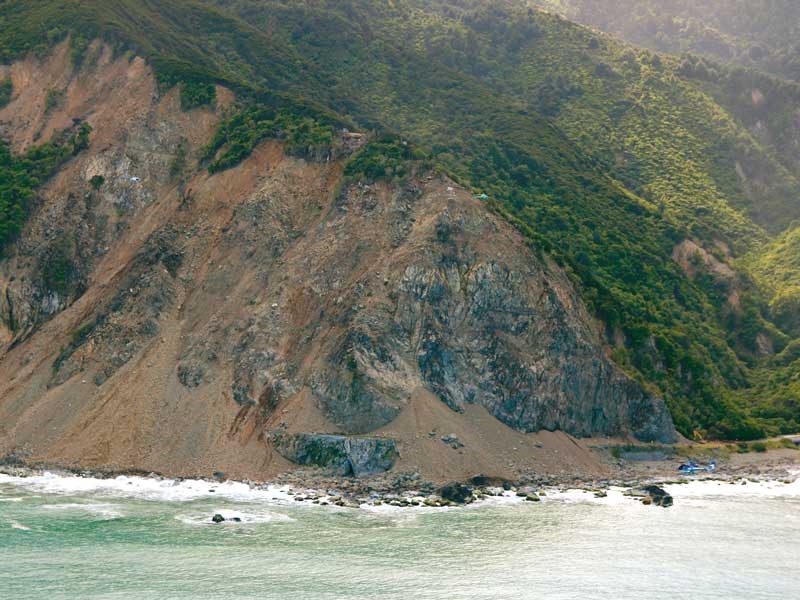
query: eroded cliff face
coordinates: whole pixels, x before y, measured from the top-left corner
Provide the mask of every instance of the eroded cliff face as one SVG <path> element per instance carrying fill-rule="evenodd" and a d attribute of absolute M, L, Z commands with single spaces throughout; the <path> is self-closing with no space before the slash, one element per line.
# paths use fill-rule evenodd
<path fill-rule="evenodd" d="M 423 174 L 401 184 L 343 182 L 343 161 L 316 163 L 287 157 L 278 141 L 264 143 L 239 167 L 211 176 L 194 160 L 232 97 L 220 88 L 217 109 L 182 112 L 176 90 L 160 95 L 148 66 L 138 59 L 115 59 L 100 45 L 78 74 L 71 71 L 63 48 L 43 64 L 32 60 L 9 67 L 16 96 L 0 114 L 1 129 L 18 150 L 80 118 L 93 125 L 90 148 L 70 161 L 41 191 L 41 203 L 7 259 L 0 262 L 0 453 L 73 466 L 146 469 L 179 474 L 207 474 L 219 470 L 241 477 L 267 477 L 294 467 L 272 447 L 275 435 L 322 434 L 394 435 L 391 428 L 402 422 L 409 435 L 398 435 L 399 468 L 418 468 L 407 457 L 458 450 L 415 443 L 431 427 L 452 427 L 515 440 L 526 431 L 559 430 L 578 436 L 602 435 L 672 442 L 676 436 L 667 408 L 612 364 L 574 287 L 560 268 L 528 247 L 515 230 L 468 193 L 437 174 Z M 41 267 L 55 251 L 72 266 L 65 286 L 49 288 Z M 447 410 L 429 409 L 433 423 L 408 418 L 432 399 Z M 44 99 L 53 85 L 64 91 L 62 105 L 47 112 Z M 487 428 L 484 412 L 499 420 L 498 429 Z"/>

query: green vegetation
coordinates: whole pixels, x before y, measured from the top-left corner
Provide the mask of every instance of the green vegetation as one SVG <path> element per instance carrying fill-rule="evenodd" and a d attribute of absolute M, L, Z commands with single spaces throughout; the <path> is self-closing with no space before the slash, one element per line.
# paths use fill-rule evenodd
<path fill-rule="evenodd" d="M 751 254 L 749 258 L 749 267 L 764 288 L 771 291 L 770 309 L 777 325 L 795 336 L 800 338 L 800 224 L 789 229 L 770 244 Z"/>
<path fill-rule="evenodd" d="M 788 439 L 782 439 L 778 440 L 745 442 L 740 442 L 735 445 L 727 445 L 725 450 L 742 454 L 753 452 L 762 453 L 775 449 L 792 449 L 797 451 L 798 447 Z"/>
<path fill-rule="evenodd" d="M 800 56 L 797 51 L 800 34 L 800 5 L 793 0 L 673 0 L 667 2 L 663 0 L 534 0 L 535 4 L 561 13 L 574 20 L 620 36 L 634 43 L 660 51 L 678 54 L 687 51 L 764 70 L 785 77 L 800 80 Z"/>
<path fill-rule="evenodd" d="M 0 82 L 0 109 L 8 105 L 11 100 L 13 93 L 13 83 L 10 77 L 7 77 Z"/>
<path fill-rule="evenodd" d="M 221 123 L 213 139 L 203 151 L 203 160 L 210 161 L 209 171 L 213 173 L 235 166 L 248 157 L 259 143 L 270 138 L 285 138 L 287 152 L 302 157 L 317 157 L 330 152 L 333 143 L 334 133 L 332 125 L 308 116 L 285 109 L 278 109 L 258 104 L 244 109 Z"/>
<path fill-rule="evenodd" d="M 91 178 L 89 183 L 93 189 L 98 190 L 102 187 L 105 182 L 105 178 L 101 175 L 96 175 Z"/>
<path fill-rule="evenodd" d="M 396 136 L 385 135 L 371 141 L 349 160 L 344 172 L 345 176 L 352 179 L 359 179 L 367 181 L 374 181 L 384 179 L 395 179 L 402 180 L 408 175 L 411 161 L 419 161 L 425 158 L 425 154 L 418 150 L 413 149 L 409 143 Z"/>
<path fill-rule="evenodd" d="M 211 103 L 213 84 L 227 85 L 237 93 L 239 105 L 224 121 L 202 156 L 213 173 L 240 163 L 266 138 L 283 138 L 290 153 L 320 159 L 335 151 L 335 128 L 353 122 L 358 130 L 399 131 L 403 138 L 379 137 L 356 154 L 346 168 L 346 175 L 368 179 L 405 176 L 408 162 L 424 155 L 462 184 L 488 194 L 490 208 L 513 222 L 536 249 L 550 254 L 569 271 L 591 309 L 603 321 L 616 361 L 648 389 L 665 397 L 679 430 L 687 436 L 752 439 L 797 427 L 800 419 L 791 328 L 778 315 L 774 294 L 757 272 L 754 280 L 743 268 L 800 214 L 800 167 L 792 121 L 800 89 L 763 76 L 688 57 L 667 57 L 636 49 L 513 2 L 423 0 L 318 2 L 313 0 L 220 0 L 205 2 L 189 0 L 86 0 L 80 3 L 8 1 L 0 10 L 0 57 L 9 60 L 29 51 L 43 53 L 57 41 L 100 37 L 120 51 L 133 50 L 149 60 L 163 89 L 180 84 L 183 108 Z M 689 278 L 671 257 L 677 245 L 691 239 L 733 273 L 724 279 L 700 261 Z M 775 348 L 777 355 L 761 357 L 760 341 Z M 754 83 L 765 101 L 755 102 Z"/>
<path fill-rule="evenodd" d="M 71 135 L 62 134 L 51 142 L 32 147 L 24 155 L 15 155 L 5 143 L 0 140 L 0 255 L 5 246 L 19 233 L 32 207 L 35 197 L 35 191 L 69 156 L 82 150 L 88 143 L 88 139 L 91 129 L 87 124 L 83 124 Z"/>
<path fill-rule="evenodd" d="M 58 293 L 62 295 L 66 295 L 72 283 L 76 276 L 76 267 L 72 259 L 73 251 L 72 247 L 73 245 L 72 241 L 66 238 L 62 238 L 53 244 L 41 262 L 40 266 L 40 270 L 45 287 L 49 290 Z"/>
<path fill-rule="evenodd" d="M 182 175 L 186 169 L 187 161 L 187 147 L 188 141 L 182 137 L 175 151 L 175 155 L 170 164 L 170 178 L 174 179 Z"/>
<path fill-rule="evenodd" d="M 83 122 L 78 125 L 77 129 L 69 139 L 68 144 L 71 148 L 72 155 L 75 155 L 88 148 L 90 140 L 91 127 L 87 122 Z"/>
<path fill-rule="evenodd" d="M 45 113 L 49 113 L 61 105 L 64 99 L 64 92 L 61 90 L 51 89 L 48 93 L 45 100 Z"/>
<path fill-rule="evenodd" d="M 209 83 L 190 82 L 186 82 L 181 85 L 181 106 L 184 111 L 206 106 L 213 106 L 216 102 L 216 90 L 215 86 Z"/>

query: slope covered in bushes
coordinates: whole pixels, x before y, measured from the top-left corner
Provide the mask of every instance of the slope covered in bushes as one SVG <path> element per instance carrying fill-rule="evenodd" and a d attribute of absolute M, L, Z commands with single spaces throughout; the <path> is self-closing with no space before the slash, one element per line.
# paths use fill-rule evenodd
<path fill-rule="evenodd" d="M 676 54 L 687 51 L 764 70 L 785 77 L 800 80 L 800 5 L 792 0 L 673 0 L 667 2 L 660 0 L 534 0 L 536 4 L 562 13 L 572 19 L 621 36 L 634 43 L 665 52 Z"/>

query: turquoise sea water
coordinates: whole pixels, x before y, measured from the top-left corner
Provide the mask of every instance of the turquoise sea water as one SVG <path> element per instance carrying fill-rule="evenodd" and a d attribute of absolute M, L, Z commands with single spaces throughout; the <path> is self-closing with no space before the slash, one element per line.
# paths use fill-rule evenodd
<path fill-rule="evenodd" d="M 743 486 L 704 481 L 670 488 L 676 505 L 668 509 L 644 506 L 614 490 L 603 500 L 581 492 L 551 493 L 539 503 L 524 503 L 511 496 L 457 509 L 406 509 L 383 507 L 356 510 L 298 504 L 282 490 L 257 491 L 240 484 L 159 481 L 121 478 L 109 481 L 49 476 L 20 479 L 0 475 L 0 599 L 70 598 L 193 599 L 287 598 L 302 599 L 618 599 L 651 597 L 705 599 L 797 598 L 800 591 L 800 484 L 750 484 Z M 242 518 L 242 523 L 209 524 L 215 512 Z"/>

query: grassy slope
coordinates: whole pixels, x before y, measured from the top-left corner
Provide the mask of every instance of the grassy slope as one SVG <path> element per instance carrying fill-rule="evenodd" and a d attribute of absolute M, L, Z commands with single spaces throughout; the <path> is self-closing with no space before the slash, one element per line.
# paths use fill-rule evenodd
<path fill-rule="evenodd" d="M 226 15 L 192 0 L 102 2 L 42 2 L 35 4 L 12 0 L 1 7 L 0 53 L 7 60 L 31 50 L 40 52 L 71 30 L 77 60 L 84 41 L 98 34 L 122 48 L 132 48 L 152 60 L 164 85 L 180 81 L 221 81 L 263 102 L 268 89 L 313 98 L 366 127 L 394 128 L 430 150 L 439 164 L 467 184 L 491 194 L 493 207 L 515 222 L 525 235 L 572 270 L 591 306 L 612 331 L 624 332 L 626 343 L 615 352 L 616 359 L 644 382 L 664 394 L 682 431 L 690 436 L 696 429 L 720 436 L 746 436 L 760 433 L 748 418 L 747 393 L 731 393 L 761 379 L 745 365 L 756 334 L 765 328 L 759 294 L 744 281 L 745 299 L 755 316 L 747 328 L 719 311 L 717 290 L 687 280 L 669 257 L 675 244 L 689 235 L 707 243 L 722 238 L 739 252 L 764 240 L 766 234 L 739 209 L 753 213 L 753 198 L 736 180 L 731 146 L 734 139 L 777 172 L 776 162 L 697 84 L 676 75 L 678 66 L 605 40 L 590 48 L 592 33 L 535 12 L 513 13 L 501 7 L 472 11 L 444 3 L 327 2 L 218 0 Z M 583 91 L 566 95 L 558 75 L 568 73 Z M 776 189 L 794 189 L 795 182 L 787 170 Z M 784 416 L 761 422 L 772 430 L 786 427 Z"/>

